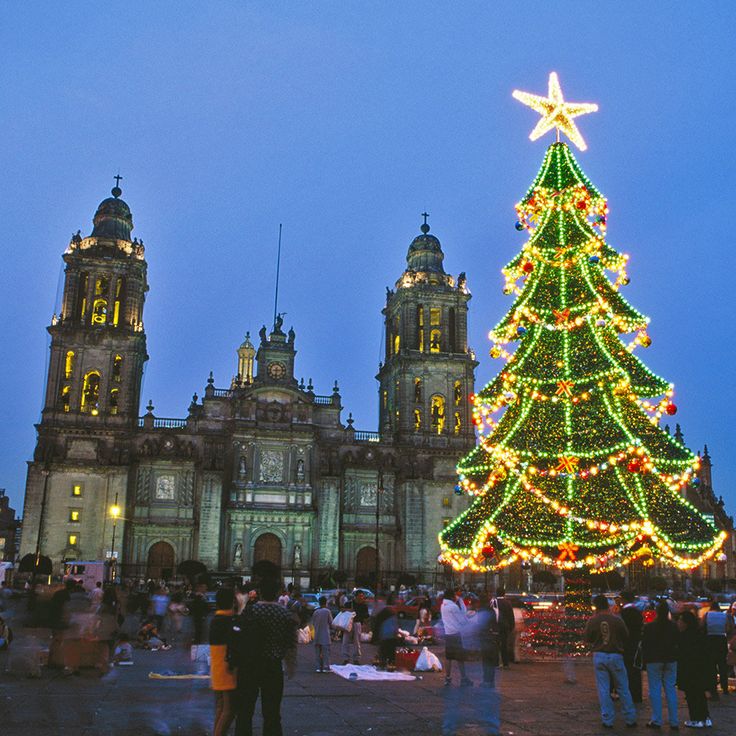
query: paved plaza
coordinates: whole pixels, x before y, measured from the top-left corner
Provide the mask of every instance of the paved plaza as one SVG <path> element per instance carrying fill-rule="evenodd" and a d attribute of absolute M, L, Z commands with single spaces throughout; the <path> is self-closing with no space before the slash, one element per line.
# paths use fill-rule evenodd
<path fill-rule="evenodd" d="M 197 736 L 211 733 L 212 697 L 207 680 L 150 680 L 149 672 L 195 672 L 185 650 L 176 649 L 166 652 L 136 651 L 135 666 L 115 669 L 101 679 L 90 669 L 79 676 L 63 677 L 59 671 L 45 670 L 39 680 L 5 674 L 5 654 L 0 654 L 0 735 L 5 736 L 71 736 L 141 736 L 176 735 Z M 312 645 L 300 646 L 298 674 L 286 686 L 283 708 L 285 736 L 339 736 L 440 735 L 444 707 L 461 703 L 458 736 L 481 736 L 488 732 L 478 721 L 481 706 L 490 693 L 482 688 L 444 688 L 442 674 L 426 673 L 413 682 L 352 682 L 331 674 L 315 674 Z M 601 729 L 590 659 L 576 661 L 577 685 L 566 684 L 559 662 L 521 663 L 499 673 L 502 731 L 505 736 L 586 736 L 605 733 L 653 733 L 643 726 L 650 716 L 647 704 L 639 707 L 639 727 L 635 730 L 625 729 L 619 717 L 614 732 Z M 706 732 L 720 736 L 736 733 L 736 693 L 710 705 L 715 727 Z M 681 698 L 681 724 L 687 715 Z M 374 653 L 369 645 L 363 660 Z M 259 722 L 254 733 L 261 735 Z"/>

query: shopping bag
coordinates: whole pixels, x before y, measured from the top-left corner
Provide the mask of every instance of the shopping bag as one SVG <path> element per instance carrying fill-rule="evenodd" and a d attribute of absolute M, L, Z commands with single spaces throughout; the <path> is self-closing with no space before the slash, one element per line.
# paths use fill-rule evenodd
<path fill-rule="evenodd" d="M 309 644 L 312 638 L 311 633 L 310 627 L 307 626 L 301 629 L 298 629 L 297 635 L 298 643 L 301 644 Z"/>
<path fill-rule="evenodd" d="M 423 647 L 418 657 L 414 667 L 415 671 L 442 671 L 442 665 L 438 657 L 426 647 Z"/>
<path fill-rule="evenodd" d="M 355 612 L 349 611 L 342 611 L 334 618 L 332 626 L 336 629 L 348 632 L 352 630 L 354 615 L 355 617 Z"/>

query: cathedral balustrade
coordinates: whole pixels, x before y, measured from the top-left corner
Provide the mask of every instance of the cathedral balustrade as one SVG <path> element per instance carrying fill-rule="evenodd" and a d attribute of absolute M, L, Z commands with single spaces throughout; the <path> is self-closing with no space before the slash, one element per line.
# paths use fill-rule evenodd
<path fill-rule="evenodd" d="M 172 429 L 185 428 L 187 425 L 187 419 L 171 418 L 153 418 L 152 428 L 157 429 Z M 138 420 L 138 426 L 142 428 L 142 427 L 146 426 L 146 418 L 141 416 Z"/>
<path fill-rule="evenodd" d="M 320 405 L 330 405 L 333 403 L 333 399 L 332 395 L 328 396 L 318 395 L 314 395 L 314 403 Z"/>
<path fill-rule="evenodd" d="M 362 442 L 372 442 L 376 443 L 380 442 L 380 433 L 373 431 L 364 431 L 356 430 L 354 433 L 354 437 L 355 441 Z"/>

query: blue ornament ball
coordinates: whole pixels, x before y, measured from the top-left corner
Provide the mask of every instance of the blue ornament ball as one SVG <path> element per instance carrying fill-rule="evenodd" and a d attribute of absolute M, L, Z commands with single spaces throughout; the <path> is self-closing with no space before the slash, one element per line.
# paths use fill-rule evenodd
<path fill-rule="evenodd" d="M 593 264 L 597 264 L 600 260 L 599 256 L 595 255 L 593 255 L 589 257 L 589 263 Z"/>
<path fill-rule="evenodd" d="M 515 226 L 515 227 L 517 231 L 521 231 L 525 229 L 525 227 L 521 221 L 516 221 Z"/>
<path fill-rule="evenodd" d="M 695 487 L 699 486 L 701 482 L 700 479 L 701 478 L 695 477 L 692 481 L 692 485 Z"/>
<path fill-rule="evenodd" d="M 520 325 L 517 329 L 517 334 L 520 336 L 522 336 L 526 334 L 527 333 L 527 329 L 525 327 L 521 326 Z"/>

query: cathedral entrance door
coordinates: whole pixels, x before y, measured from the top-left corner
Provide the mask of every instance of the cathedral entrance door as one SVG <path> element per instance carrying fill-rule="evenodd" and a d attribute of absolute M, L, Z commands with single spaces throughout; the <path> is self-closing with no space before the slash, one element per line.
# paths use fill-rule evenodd
<path fill-rule="evenodd" d="M 258 537 L 255 543 L 253 557 L 253 561 L 254 565 L 259 562 L 264 560 L 272 563 L 280 569 L 282 564 L 282 545 L 279 537 L 272 533 L 264 533 Z"/>
<path fill-rule="evenodd" d="M 160 540 L 151 547 L 148 554 L 147 571 L 147 577 L 155 581 L 160 579 L 167 580 L 173 576 L 174 571 L 175 555 L 173 547 L 168 543 Z"/>
<path fill-rule="evenodd" d="M 372 584 L 372 582 L 375 578 L 376 558 L 376 551 L 374 547 L 368 546 L 360 549 L 356 558 L 356 566 L 355 579 L 357 584 L 362 585 Z"/>

